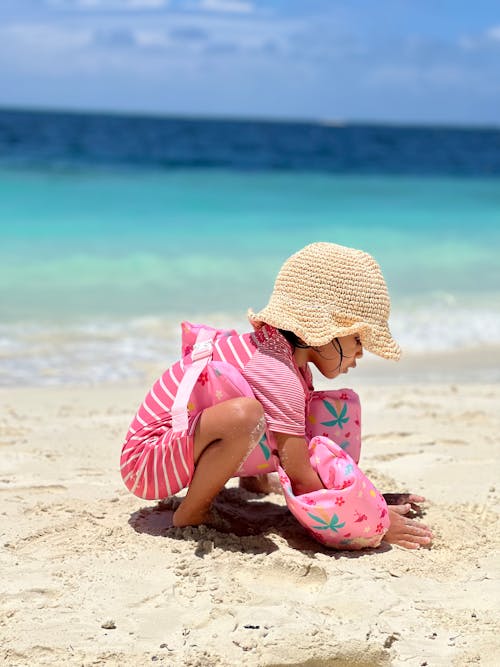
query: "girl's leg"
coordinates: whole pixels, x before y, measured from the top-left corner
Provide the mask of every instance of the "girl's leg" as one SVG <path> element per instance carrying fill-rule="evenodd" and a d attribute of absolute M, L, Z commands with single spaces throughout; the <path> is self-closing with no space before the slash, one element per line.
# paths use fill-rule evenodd
<path fill-rule="evenodd" d="M 197 525 L 207 521 L 212 501 L 227 481 L 237 470 L 247 455 L 257 444 L 265 429 L 265 418 L 262 406 L 256 399 L 241 397 L 220 403 L 204 410 L 197 424 L 194 440 L 194 455 L 195 471 L 186 495 L 181 504 L 174 514 L 173 521 L 175 526 Z"/>

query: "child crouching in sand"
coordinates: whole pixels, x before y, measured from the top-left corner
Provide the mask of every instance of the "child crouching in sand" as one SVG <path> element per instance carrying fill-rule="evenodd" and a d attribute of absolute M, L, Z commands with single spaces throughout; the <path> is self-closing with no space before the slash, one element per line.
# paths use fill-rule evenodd
<path fill-rule="evenodd" d="M 234 365 L 250 387 L 254 397 L 241 396 L 211 405 L 200 412 L 190 412 L 186 432 L 180 436 L 172 431 L 172 409 L 182 373 L 179 363 L 169 368 L 155 384 L 143 403 L 130 427 L 122 452 L 121 471 L 127 487 L 138 496 L 149 499 L 163 499 L 188 486 L 187 494 L 173 516 L 174 525 L 181 527 L 209 522 L 211 502 L 266 433 L 296 496 L 324 489 L 321 478 L 311 464 L 306 437 L 306 410 L 313 387 L 309 365 L 313 364 L 325 378 L 332 379 L 355 368 L 365 349 L 387 359 L 399 360 L 400 350 L 388 328 L 390 302 L 385 282 L 377 262 L 368 253 L 330 243 L 313 243 L 291 256 L 280 269 L 269 304 L 257 314 L 249 313 L 254 331 L 222 337 L 213 348 L 213 359 Z M 387 542 L 411 549 L 429 545 L 432 539 L 431 529 L 406 515 L 425 498 L 411 494 L 386 497 L 390 524 L 383 537 Z M 257 479 L 253 489 L 263 489 Z"/>

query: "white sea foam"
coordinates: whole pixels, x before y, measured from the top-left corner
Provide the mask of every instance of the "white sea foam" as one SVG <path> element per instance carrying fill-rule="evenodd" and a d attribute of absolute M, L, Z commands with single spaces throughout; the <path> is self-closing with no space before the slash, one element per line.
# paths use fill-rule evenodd
<path fill-rule="evenodd" d="M 178 358 L 180 351 L 180 323 L 182 315 L 166 319 L 152 317 L 124 320 L 98 320 L 75 323 L 44 324 L 30 323 L 5 324 L 0 327 L 0 386 L 42 386 L 72 384 L 95 385 L 106 382 L 141 381 L 150 370 L 165 368 Z M 395 305 L 391 319 L 391 331 L 402 347 L 406 355 L 422 355 L 428 353 L 450 353 L 463 349 L 479 349 L 484 346 L 500 346 L 500 303 L 487 306 L 459 306 L 450 299 L 440 297 L 427 304 L 406 303 Z M 204 322 L 220 327 L 233 327 L 240 331 L 248 330 L 249 326 L 244 314 L 232 315 L 228 313 L 206 313 L 193 316 L 191 320 Z"/>
<path fill-rule="evenodd" d="M 484 308 L 456 307 L 452 305 L 443 303 L 407 309 L 396 310 L 391 320 L 391 330 L 394 336 L 408 353 L 416 353 L 428 351 L 433 352 L 446 352 L 469 348 L 478 348 L 484 345 L 500 346 L 500 302 L 496 310 Z"/>

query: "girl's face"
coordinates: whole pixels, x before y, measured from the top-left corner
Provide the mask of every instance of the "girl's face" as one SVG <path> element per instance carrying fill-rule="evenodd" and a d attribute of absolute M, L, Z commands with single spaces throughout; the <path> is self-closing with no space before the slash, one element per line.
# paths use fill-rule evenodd
<path fill-rule="evenodd" d="M 363 354 L 363 350 L 359 335 L 355 334 L 336 339 L 329 343 L 320 347 L 306 349 L 302 351 L 307 353 L 307 361 L 313 363 L 325 377 L 332 379 L 343 373 L 347 373 L 350 368 L 356 367 L 357 359 L 361 358 Z"/>

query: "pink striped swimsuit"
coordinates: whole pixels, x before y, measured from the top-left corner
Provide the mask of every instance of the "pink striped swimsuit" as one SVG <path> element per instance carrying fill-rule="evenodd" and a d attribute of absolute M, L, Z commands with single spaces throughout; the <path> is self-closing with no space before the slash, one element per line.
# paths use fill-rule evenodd
<path fill-rule="evenodd" d="M 195 428 L 201 412 L 190 413 L 188 429 L 178 437 L 173 438 L 171 411 L 179 383 L 183 375 L 183 361 L 179 360 L 167 369 L 155 383 L 144 400 L 129 428 L 121 455 L 121 474 L 128 489 L 137 496 L 147 499 L 161 499 L 172 495 L 189 485 L 194 471 L 193 449 Z M 308 368 L 300 369 L 296 366 L 290 345 L 282 335 L 273 327 L 265 325 L 260 329 L 251 333 L 233 335 L 216 340 L 213 350 L 213 360 L 228 362 L 236 367 L 250 386 L 256 399 L 260 401 L 264 409 L 269 434 L 276 432 L 305 437 L 305 415 L 307 402 L 312 388 L 312 377 Z M 203 373 L 198 380 L 204 382 Z"/>

